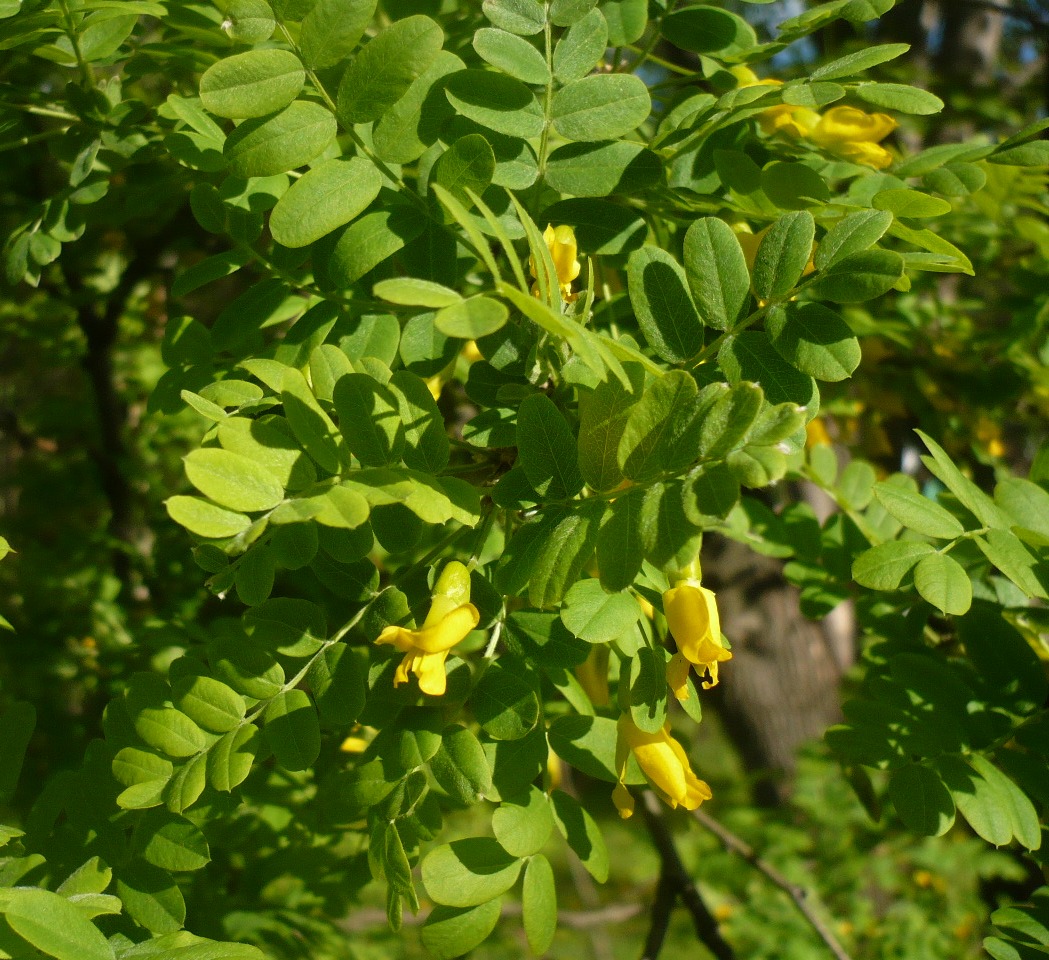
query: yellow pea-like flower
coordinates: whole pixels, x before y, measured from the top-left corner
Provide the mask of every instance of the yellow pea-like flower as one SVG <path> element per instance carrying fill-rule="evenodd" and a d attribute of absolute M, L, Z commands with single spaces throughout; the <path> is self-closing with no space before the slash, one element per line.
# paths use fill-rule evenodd
<path fill-rule="evenodd" d="M 690 578 L 677 583 L 663 594 L 664 611 L 670 631 L 677 643 L 679 654 L 701 674 L 705 672 L 708 679 L 702 683 L 705 690 L 718 683 L 718 664 L 732 659 L 732 653 L 724 647 L 715 595 L 711 590 L 701 586 L 698 580 Z M 680 676 L 681 662 L 672 660 L 668 668 L 668 683 L 676 692 L 684 687 Z"/>
<path fill-rule="evenodd" d="M 387 626 L 375 641 L 379 644 L 389 644 L 405 654 L 394 675 L 394 685 L 398 686 L 409 681 L 411 673 L 418 677 L 420 690 L 431 696 L 443 695 L 446 689 L 445 661 L 451 649 L 463 640 L 478 624 L 481 614 L 470 601 L 470 575 L 466 567 L 458 561 L 450 561 L 444 568 L 436 584 L 431 606 L 421 628 L 413 630 L 397 626 Z"/>
<path fill-rule="evenodd" d="M 543 236 L 551 255 L 557 276 L 562 299 L 567 303 L 575 302 L 577 295 L 572 292 L 572 283 L 579 275 L 581 266 L 577 258 L 577 245 L 573 227 L 566 225 L 553 226 L 548 224 Z M 529 257 L 530 274 L 534 278 L 538 278 L 537 266 L 534 257 Z M 533 293 L 537 293 L 537 285 L 533 285 Z"/>
<path fill-rule="evenodd" d="M 618 776 L 618 782 L 613 792 L 613 801 L 623 818 L 629 818 L 634 812 L 634 800 L 624 781 L 629 758 L 632 753 L 647 781 L 660 798 L 673 808 L 680 806 L 692 811 L 712 796 L 709 785 L 694 773 L 683 748 L 671 735 L 667 725 L 653 734 L 639 729 L 627 715 L 622 714 L 617 725 L 616 765 Z"/>
<path fill-rule="evenodd" d="M 809 135 L 812 140 L 818 144 L 830 146 L 851 143 L 878 143 L 897 127 L 896 119 L 886 114 L 880 113 L 870 114 L 858 108 L 846 106 L 837 106 L 824 113 Z"/>

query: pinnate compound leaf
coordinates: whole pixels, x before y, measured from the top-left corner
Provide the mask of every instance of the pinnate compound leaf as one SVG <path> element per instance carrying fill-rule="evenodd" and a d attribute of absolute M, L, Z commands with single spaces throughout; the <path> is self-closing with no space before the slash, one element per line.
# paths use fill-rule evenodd
<path fill-rule="evenodd" d="M 908 828 L 919 834 L 927 836 L 941 836 L 953 825 L 955 818 L 955 804 L 950 792 L 940 776 L 935 770 L 920 764 L 912 763 L 893 771 L 889 786 L 889 795 L 897 812 Z"/>
<path fill-rule="evenodd" d="M 421 928 L 420 939 L 433 960 L 454 960 L 484 942 L 495 928 L 501 912 L 501 901 L 496 898 L 468 908 L 457 908 L 439 905 L 433 909 Z"/>
<path fill-rule="evenodd" d="M 302 22 L 299 39 L 299 48 L 306 64 L 316 70 L 334 65 L 351 53 L 361 39 L 375 12 L 378 0 L 317 0 Z"/>
<path fill-rule="evenodd" d="M 310 170 L 293 184 L 277 203 L 270 217 L 270 227 L 274 240 L 288 248 L 305 247 L 352 220 L 367 208 L 379 192 L 383 180 L 373 164 L 358 157 L 330 159 Z"/>
<path fill-rule="evenodd" d="M 750 276 L 744 254 L 734 231 L 722 219 L 710 217 L 695 221 L 689 228 L 684 239 L 684 266 L 688 282 L 703 322 L 716 330 L 726 330 L 740 318 L 750 299 Z"/>
<path fill-rule="evenodd" d="M 305 82 L 305 72 L 299 59 L 291 52 L 278 49 L 259 49 L 228 57 L 215 63 L 202 76 L 200 82 L 200 97 L 205 108 L 217 116 L 234 119 L 261 117 L 282 109 L 294 100 Z"/>
<path fill-rule="evenodd" d="M 480 905 L 497 897 L 511 888 L 518 878 L 522 864 L 520 860 L 510 854 L 495 840 L 490 838 L 475 837 L 455 841 L 433 849 L 422 861 L 421 875 L 428 894 L 436 903 L 453 907 L 468 907 Z"/>
<path fill-rule="evenodd" d="M 103 935 L 71 901 L 53 892 L 36 888 L 18 887 L 5 891 L 4 916 L 13 931 L 48 956 L 61 960 L 115 960 L 114 950 Z"/>
<path fill-rule="evenodd" d="M 278 113 L 245 121 L 227 137 L 223 149 L 223 154 L 231 172 L 240 177 L 268 177 L 287 172 L 310 162 L 326 150 L 335 138 L 337 126 L 335 118 L 324 106 L 306 101 L 295 101 Z"/>
<path fill-rule="evenodd" d="M 557 927 L 557 906 L 556 887 L 552 868 L 545 856 L 538 855 L 531 858 L 526 866 L 522 893 L 523 922 L 529 947 L 536 956 L 542 956 L 551 945 Z"/>
<path fill-rule="evenodd" d="M 443 47 L 444 35 L 439 25 L 427 16 L 414 15 L 396 21 L 366 44 L 345 72 L 340 83 L 337 100 L 339 117 L 348 125 L 378 120 L 407 92 L 413 82 L 427 70 Z"/>
<path fill-rule="evenodd" d="M 628 285 L 631 303 L 645 338 L 659 357 L 670 363 L 680 363 L 696 355 L 703 346 L 703 325 L 690 293 L 685 271 L 669 254 L 654 245 L 647 244 L 631 254 L 628 265 Z"/>

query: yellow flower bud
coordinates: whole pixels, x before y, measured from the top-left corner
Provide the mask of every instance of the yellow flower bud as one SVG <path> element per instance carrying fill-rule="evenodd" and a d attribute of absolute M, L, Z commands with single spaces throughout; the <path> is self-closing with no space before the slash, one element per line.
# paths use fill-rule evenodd
<path fill-rule="evenodd" d="M 573 227 L 566 225 L 554 226 L 548 225 L 543 236 L 551 255 L 558 281 L 562 299 L 568 304 L 578 299 L 571 289 L 571 284 L 579 275 L 581 266 L 577 258 L 577 245 Z M 529 257 L 530 274 L 534 278 L 539 278 L 534 257 Z M 537 292 L 537 287 L 533 285 L 533 292 Z"/>
<path fill-rule="evenodd" d="M 623 714 L 618 721 L 617 730 L 616 764 L 619 782 L 613 792 L 613 800 L 623 819 L 632 816 L 634 801 L 624 783 L 629 756 L 633 754 L 647 781 L 660 798 L 673 808 L 681 806 L 689 810 L 697 809 L 702 802 L 711 798 L 712 794 L 708 785 L 696 776 L 682 747 L 670 734 L 669 725 L 654 733 L 649 733 L 638 728 L 627 715 Z"/>
<path fill-rule="evenodd" d="M 384 629 L 375 642 L 379 644 L 390 644 L 405 655 L 395 674 L 394 686 L 408 682 L 410 672 L 418 676 L 420 689 L 423 693 L 434 696 L 443 695 L 446 689 L 446 677 L 444 665 L 450 650 L 464 639 L 478 624 L 481 614 L 470 601 L 470 575 L 466 567 L 458 561 L 450 561 L 444 568 L 436 584 L 430 609 L 420 629 L 412 630 L 397 626 L 389 626 Z"/>
<path fill-rule="evenodd" d="M 703 683 L 704 690 L 718 683 L 718 664 L 732 659 L 732 653 L 724 647 L 720 627 L 720 621 L 715 597 L 712 591 L 701 586 L 697 580 L 688 579 L 677 584 L 663 594 L 664 611 L 670 631 L 676 641 L 680 654 L 690 663 L 696 666 L 701 674 L 705 671 L 709 679 Z"/>

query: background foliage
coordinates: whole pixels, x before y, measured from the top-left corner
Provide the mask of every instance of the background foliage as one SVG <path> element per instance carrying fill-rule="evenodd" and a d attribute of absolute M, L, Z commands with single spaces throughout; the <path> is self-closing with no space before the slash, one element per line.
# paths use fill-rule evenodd
<path fill-rule="evenodd" d="M 860 0 L 797 4 L 536 0 L 278 0 L 0 0 L 0 137 L 4 235 L 3 362 L 3 615 L 12 627 L 0 655 L 0 957 L 204 959 L 210 957 L 518 956 L 588 949 L 597 957 L 637 956 L 679 894 L 691 909 L 669 916 L 664 950 L 801 958 L 829 950 L 783 892 L 693 820 L 654 814 L 619 823 L 611 803 L 619 715 L 653 733 L 668 721 L 715 795 L 708 809 L 809 895 L 827 930 L 852 957 L 1040 957 L 1049 945 L 1043 838 L 1049 794 L 1046 700 L 1049 503 L 1045 121 L 1038 122 L 1046 9 L 1029 1 L 977 30 L 978 9 Z M 846 601 L 855 607 L 857 660 L 843 683 L 843 716 L 803 756 L 770 809 L 734 714 L 694 681 L 681 704 L 668 692 L 662 595 L 705 537 L 705 583 L 732 579 L 711 543 L 737 543 L 769 561 L 801 615 L 818 620 Z M 392 682 L 402 654 L 373 643 L 385 627 L 422 625 L 446 559 L 468 563 L 478 628 L 452 650 L 442 697 Z M 724 939 L 703 928 L 688 889 L 665 881 L 672 855 L 682 858 Z M 737 657 L 721 667 L 726 688 L 747 668 L 746 644 L 726 626 Z M 863 128 L 844 129 L 841 106 L 892 116 Z M 577 255 L 544 240 L 546 224 L 574 227 Z"/>

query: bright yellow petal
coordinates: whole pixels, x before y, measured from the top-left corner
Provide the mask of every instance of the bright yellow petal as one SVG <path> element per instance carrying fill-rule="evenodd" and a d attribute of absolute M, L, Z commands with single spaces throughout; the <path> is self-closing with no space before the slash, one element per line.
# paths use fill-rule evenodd
<path fill-rule="evenodd" d="M 614 803 L 622 819 L 630 818 L 633 814 L 635 805 L 633 797 L 628 788 L 620 781 L 613 790 L 612 797 Z"/>
<path fill-rule="evenodd" d="M 877 143 L 896 128 L 897 122 L 889 115 L 880 113 L 870 114 L 855 107 L 837 106 L 824 113 L 809 135 L 813 141 L 822 145 L 830 145 L 851 142 L 862 142 Z"/>
<path fill-rule="evenodd" d="M 467 603 L 453 609 L 436 623 L 416 631 L 410 631 L 412 645 L 424 654 L 432 654 L 446 652 L 464 639 L 478 624 L 480 617 L 479 611 L 473 604 Z"/>
<path fill-rule="evenodd" d="M 692 581 L 686 581 L 673 587 L 663 594 L 664 610 L 669 629 L 677 644 L 679 652 L 693 664 L 702 664 L 710 659 L 711 643 L 720 648 L 720 622 L 714 593 Z"/>
<path fill-rule="evenodd" d="M 680 653 L 675 653 L 667 664 L 666 673 L 667 683 L 674 695 L 679 701 L 688 699 L 690 695 L 687 682 L 691 667 L 690 662 Z"/>
<path fill-rule="evenodd" d="M 445 662 L 449 653 L 445 652 L 430 654 L 417 657 L 413 667 L 413 671 L 419 679 L 419 687 L 422 692 L 431 696 L 442 696 L 446 690 L 446 683 Z"/>

